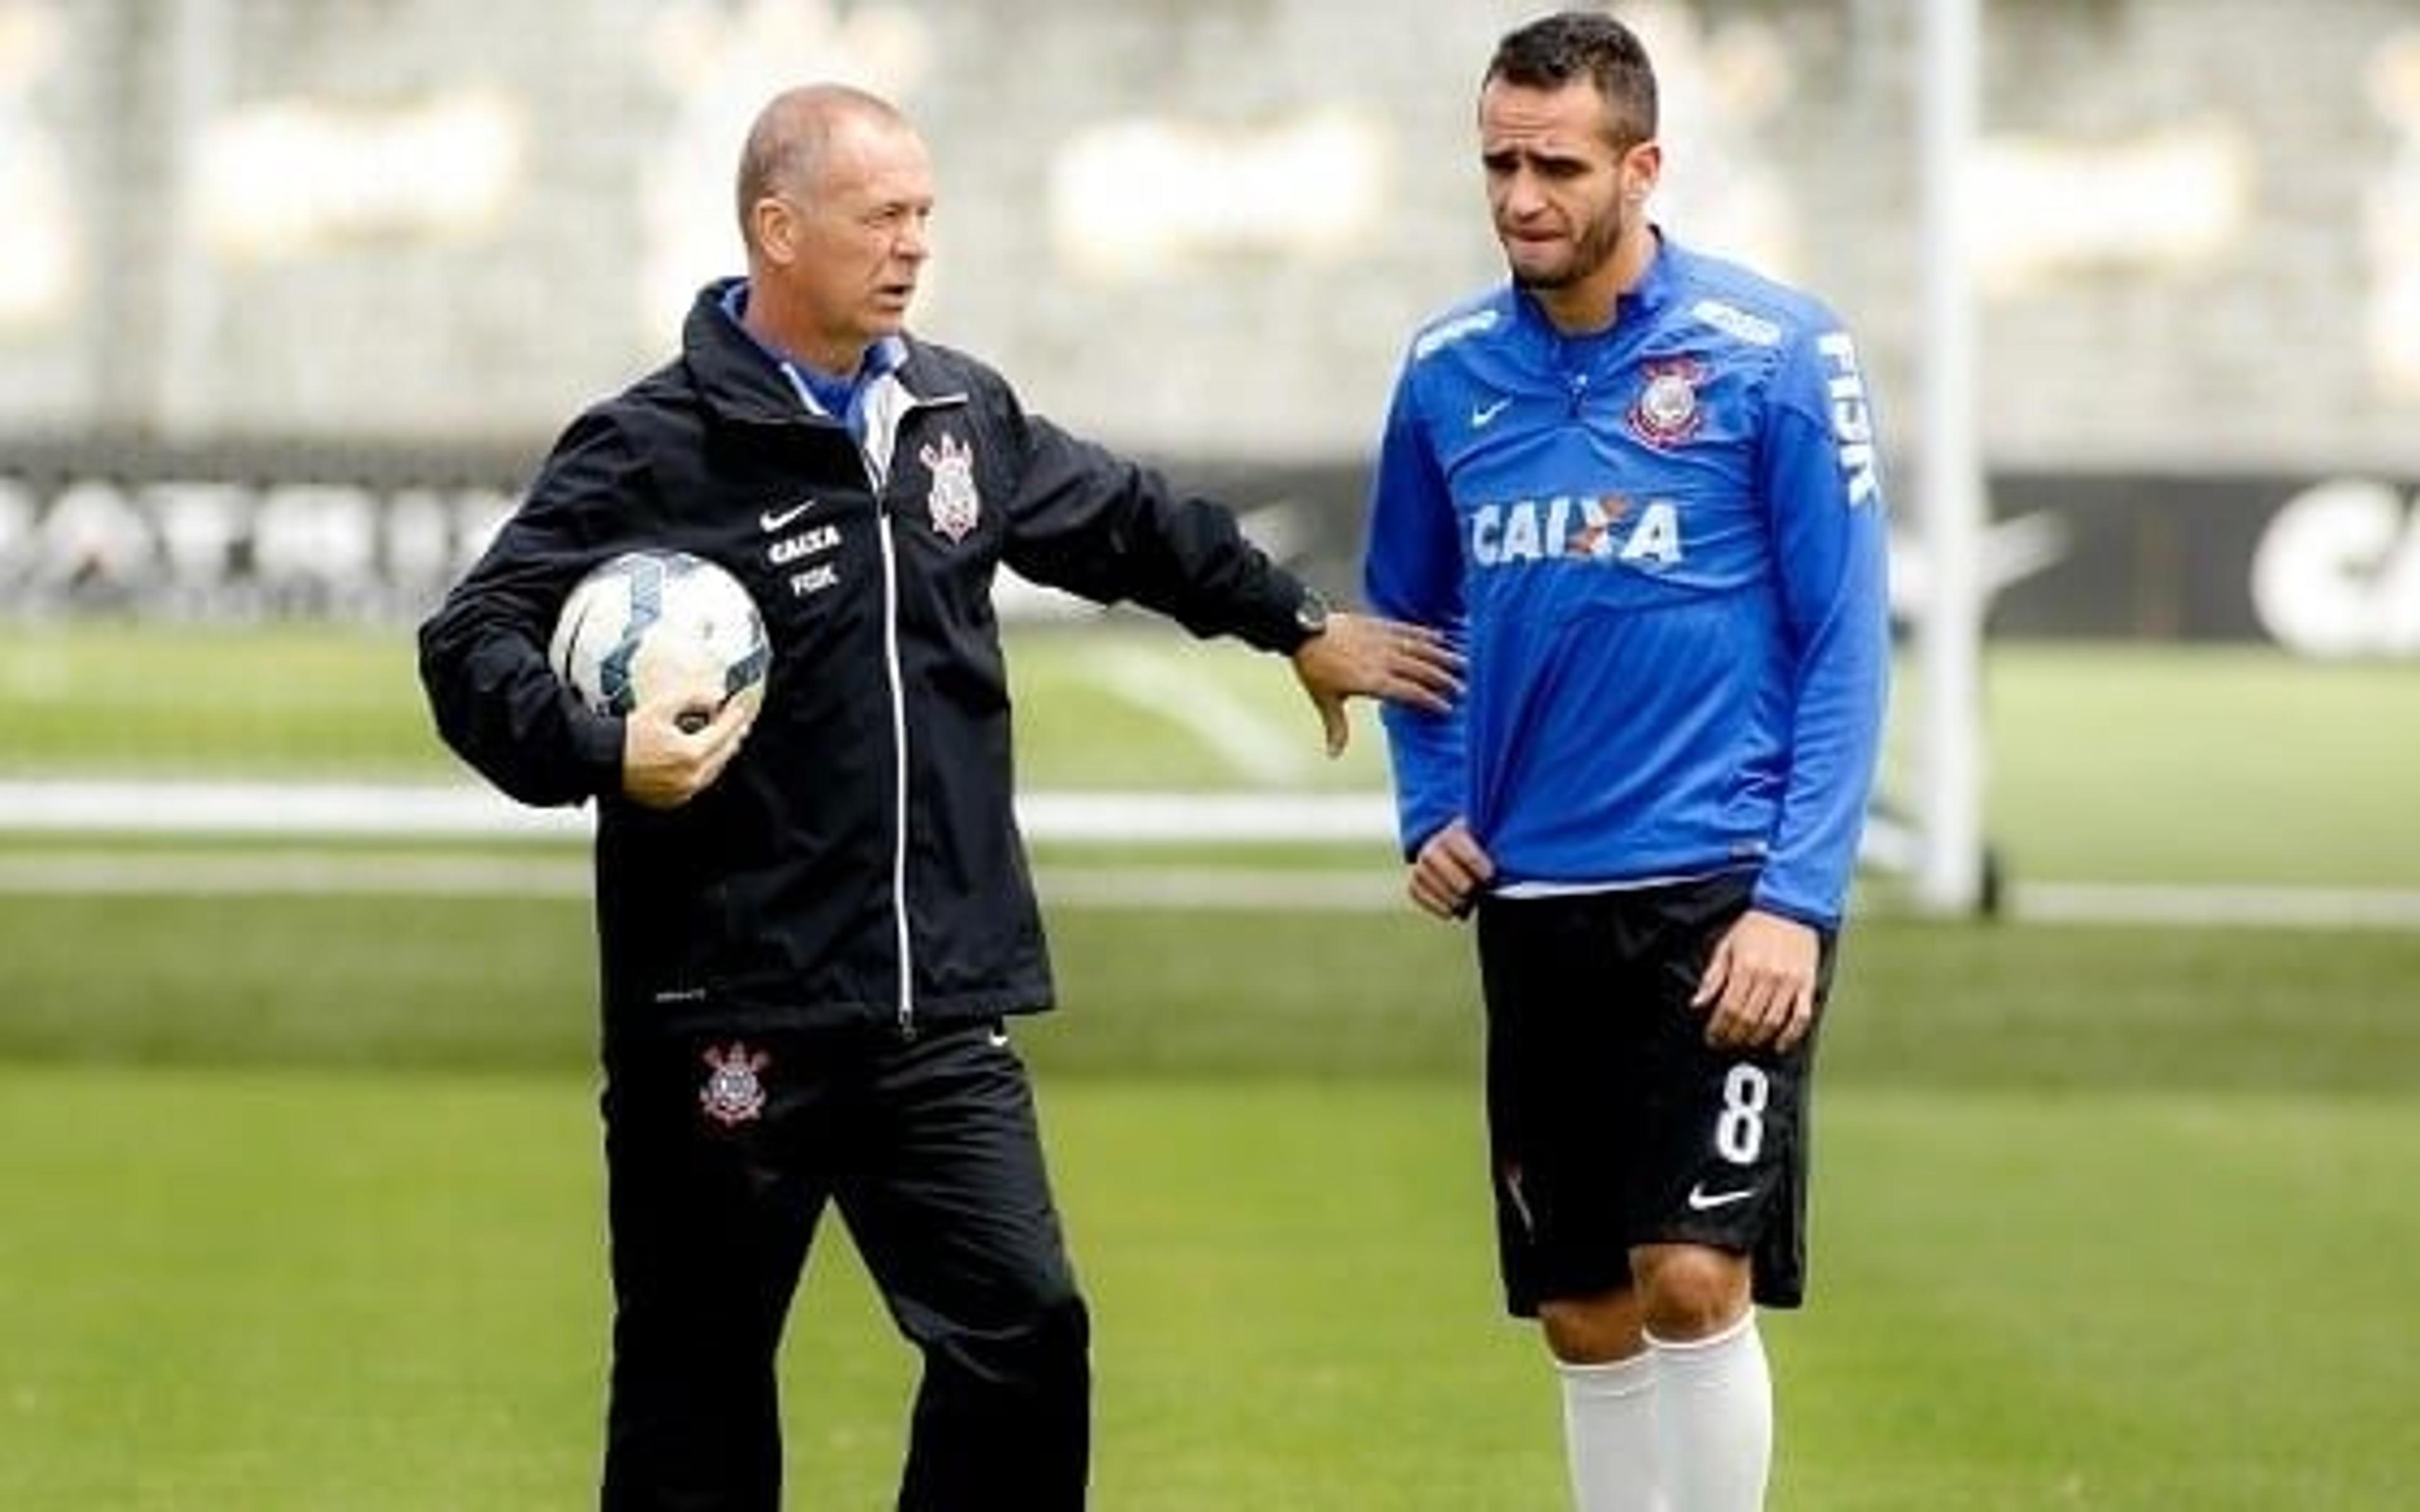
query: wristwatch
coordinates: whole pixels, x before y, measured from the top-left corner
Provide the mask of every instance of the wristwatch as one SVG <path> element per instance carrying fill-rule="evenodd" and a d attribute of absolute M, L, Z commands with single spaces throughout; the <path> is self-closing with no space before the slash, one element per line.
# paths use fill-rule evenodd
<path fill-rule="evenodd" d="M 1315 589 L 1305 587 L 1295 604 L 1293 616 L 1295 625 L 1302 633 L 1305 641 L 1324 633 L 1327 628 L 1330 609 L 1327 600 Z"/>

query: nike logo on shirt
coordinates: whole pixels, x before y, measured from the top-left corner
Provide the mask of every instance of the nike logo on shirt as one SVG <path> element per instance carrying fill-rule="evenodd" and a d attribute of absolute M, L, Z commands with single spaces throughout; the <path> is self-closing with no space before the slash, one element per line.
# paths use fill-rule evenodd
<path fill-rule="evenodd" d="M 765 511 L 760 514 L 760 525 L 763 531 L 768 533 L 778 532 L 814 507 L 815 500 L 809 499 L 790 508 L 781 511 Z"/>
<path fill-rule="evenodd" d="M 1475 429 L 1483 428 L 1493 422 L 1510 404 L 1510 398 L 1500 398 L 1491 404 L 1473 407 L 1470 417 L 1471 427 Z"/>

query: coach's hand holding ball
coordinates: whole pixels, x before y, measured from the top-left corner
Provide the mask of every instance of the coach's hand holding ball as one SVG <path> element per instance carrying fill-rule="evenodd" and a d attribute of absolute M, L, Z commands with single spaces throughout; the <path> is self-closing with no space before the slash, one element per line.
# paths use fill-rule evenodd
<path fill-rule="evenodd" d="M 685 804 L 714 782 L 740 748 L 760 704 L 757 699 L 721 699 L 719 690 L 708 686 L 690 694 L 673 693 L 633 708 L 625 717 L 623 784 L 625 795 L 643 807 L 668 810 Z"/>
<path fill-rule="evenodd" d="M 585 574 L 560 609 L 549 649 L 549 664 L 583 704 L 597 714 L 624 718 L 622 788 L 632 802 L 659 810 L 680 807 L 714 782 L 737 752 L 763 701 L 771 651 L 762 616 L 743 585 L 727 569 L 701 557 L 676 550 L 643 549 L 620 554 Z"/>
<path fill-rule="evenodd" d="M 662 810 L 682 806 L 713 783 L 737 752 L 762 703 L 764 688 L 761 625 L 752 623 L 748 629 L 748 665 L 737 674 L 747 679 L 733 692 L 734 668 L 725 649 L 709 631 L 709 619 L 668 612 L 647 628 L 631 661 L 634 702 L 625 715 L 623 785 L 627 795 L 643 806 Z M 752 605 L 746 618 L 755 621 Z"/>

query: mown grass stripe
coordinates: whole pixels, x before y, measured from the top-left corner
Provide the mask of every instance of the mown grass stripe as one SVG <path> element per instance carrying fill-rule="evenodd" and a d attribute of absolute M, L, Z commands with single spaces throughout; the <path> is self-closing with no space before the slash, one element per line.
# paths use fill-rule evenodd
<path fill-rule="evenodd" d="M 587 858 L 414 854 L 370 850 L 283 849 L 240 853 L 95 848 L 0 852 L 0 895 L 283 896 L 316 894 L 585 898 L 592 883 Z M 2035 882 L 2011 887 L 2008 914 L 2028 923 L 2398 931 L 2420 932 L 2420 890 L 2281 886 Z M 1035 884 L 1049 904 L 1094 910 L 1193 910 L 1381 913 L 1408 908 L 1401 874 L 1390 868 L 1290 868 L 1138 864 L 1042 865 Z M 1873 912 L 1897 911 L 1886 899 Z"/>

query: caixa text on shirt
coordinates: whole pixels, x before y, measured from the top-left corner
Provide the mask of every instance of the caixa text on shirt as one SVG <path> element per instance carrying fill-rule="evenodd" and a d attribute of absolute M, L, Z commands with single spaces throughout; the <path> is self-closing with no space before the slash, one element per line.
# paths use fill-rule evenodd
<path fill-rule="evenodd" d="M 1621 495 L 1589 496 L 1559 495 L 1545 499 L 1482 504 L 1472 511 L 1469 521 L 1471 559 L 1479 566 L 1489 567 L 1565 558 L 1616 561 L 1652 567 L 1676 566 L 1684 556 L 1679 507 L 1668 500 L 1651 500 L 1642 504 Z"/>

